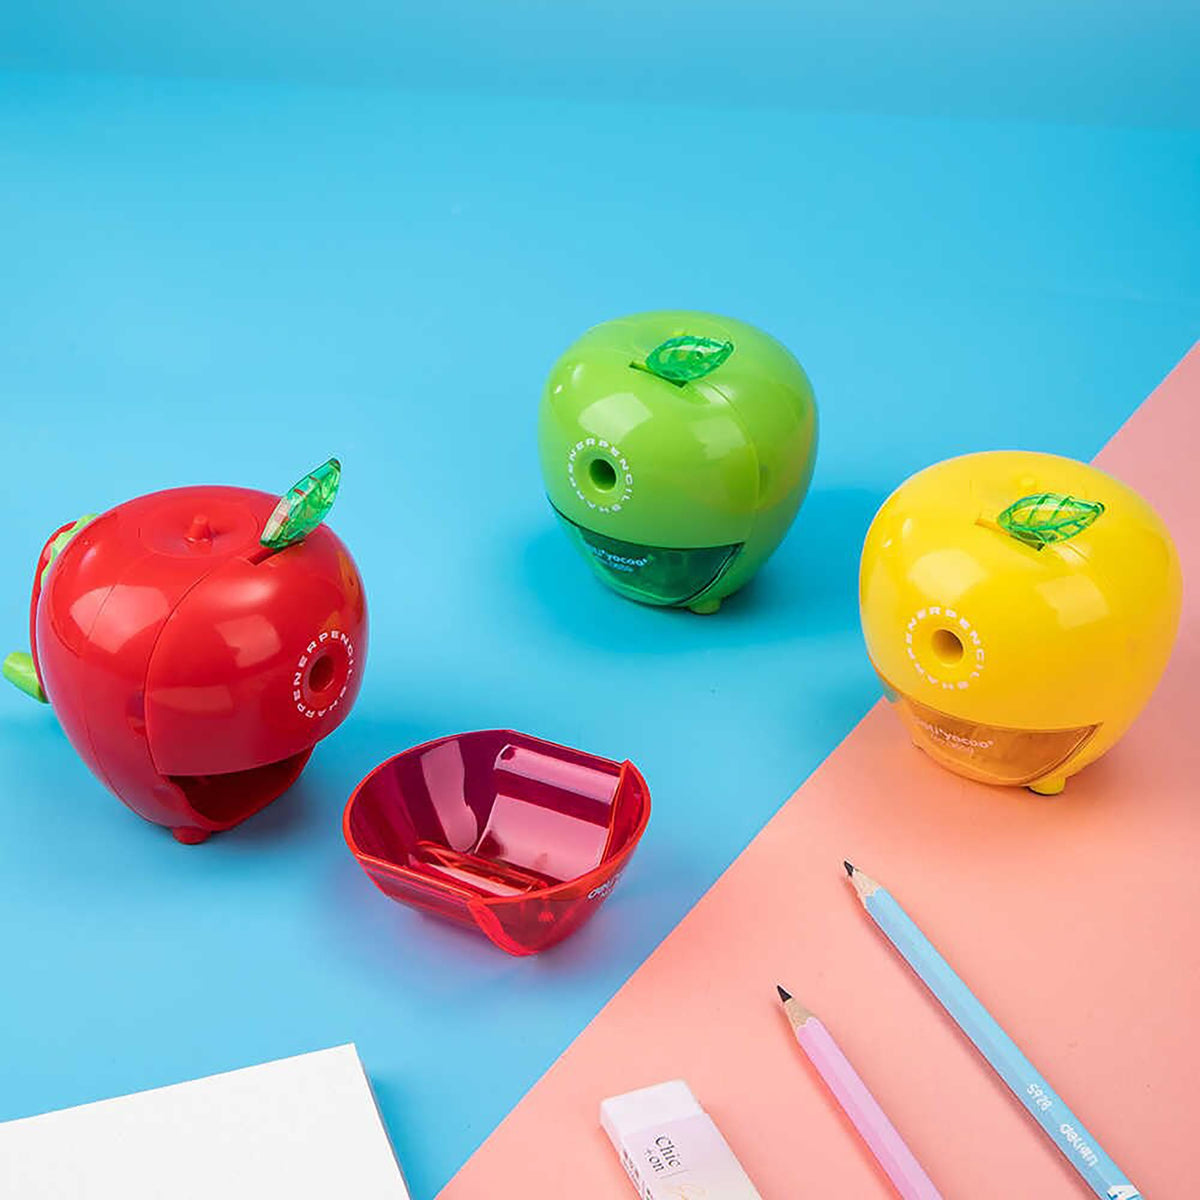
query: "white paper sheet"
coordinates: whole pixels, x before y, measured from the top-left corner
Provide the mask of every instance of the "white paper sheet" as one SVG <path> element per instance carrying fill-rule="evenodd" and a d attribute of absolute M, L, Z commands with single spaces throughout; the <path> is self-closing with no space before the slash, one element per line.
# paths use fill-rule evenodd
<path fill-rule="evenodd" d="M 0 1197 L 9 1200 L 408 1200 L 408 1193 L 382 1123 L 365 1073 L 353 1045 L 346 1045 L 184 1083 L 0 1124 Z"/>

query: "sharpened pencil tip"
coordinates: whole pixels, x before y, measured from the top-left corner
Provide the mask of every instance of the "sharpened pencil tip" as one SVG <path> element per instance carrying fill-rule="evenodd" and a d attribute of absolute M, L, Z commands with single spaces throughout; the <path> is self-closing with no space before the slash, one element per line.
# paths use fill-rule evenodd
<path fill-rule="evenodd" d="M 786 1003 L 788 1001 L 792 998 L 791 994 L 785 990 L 782 986 L 777 985 L 777 991 L 782 1002 Z"/>
<path fill-rule="evenodd" d="M 843 860 L 843 864 L 847 874 L 849 877 L 853 877 L 856 868 L 847 860 Z"/>

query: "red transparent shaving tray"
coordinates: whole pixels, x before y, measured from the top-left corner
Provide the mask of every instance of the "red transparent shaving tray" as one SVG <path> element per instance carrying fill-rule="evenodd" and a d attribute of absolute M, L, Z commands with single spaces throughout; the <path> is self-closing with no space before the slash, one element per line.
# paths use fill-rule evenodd
<path fill-rule="evenodd" d="M 480 930 L 497 945 L 513 955 L 534 954 L 557 943 L 582 926 L 607 898 L 645 830 L 650 814 L 649 788 L 631 762 L 620 763 L 512 731 L 492 730 L 453 735 L 406 750 L 380 764 L 355 789 L 346 806 L 343 825 L 346 842 L 367 874 L 386 895 L 400 902 Z"/>

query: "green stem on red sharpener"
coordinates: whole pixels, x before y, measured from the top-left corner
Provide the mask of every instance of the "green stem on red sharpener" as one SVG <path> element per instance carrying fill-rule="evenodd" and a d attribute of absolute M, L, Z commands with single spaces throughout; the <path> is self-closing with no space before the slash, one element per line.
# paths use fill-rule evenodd
<path fill-rule="evenodd" d="M 32 657 L 28 652 L 13 651 L 4 660 L 2 669 L 3 677 L 23 692 L 39 702 L 48 703 L 48 699 L 40 684 Z"/>
<path fill-rule="evenodd" d="M 269 549 L 277 550 L 299 542 L 322 523 L 334 503 L 340 482 L 341 467 L 337 458 L 331 458 L 299 481 L 282 496 L 267 521 L 260 538 L 261 544 Z"/>

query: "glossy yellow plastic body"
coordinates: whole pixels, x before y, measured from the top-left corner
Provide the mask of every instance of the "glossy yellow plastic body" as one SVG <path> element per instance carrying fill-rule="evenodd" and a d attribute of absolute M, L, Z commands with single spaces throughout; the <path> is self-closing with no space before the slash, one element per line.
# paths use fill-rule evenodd
<path fill-rule="evenodd" d="M 997 451 L 950 459 L 912 476 L 885 502 L 868 530 L 860 570 L 860 607 L 868 653 L 913 741 L 944 766 L 971 778 L 995 784 L 1023 785 L 1049 795 L 1061 790 L 1067 778 L 1112 747 L 1148 701 L 1168 661 L 1179 620 L 1182 585 L 1177 554 L 1167 528 L 1141 496 L 1104 472 L 1074 460 L 1033 452 Z M 1037 522 L 1057 511 L 1082 516 L 1042 539 Z M 1013 510 L 1031 518 L 1029 526 L 1006 525 Z"/>

